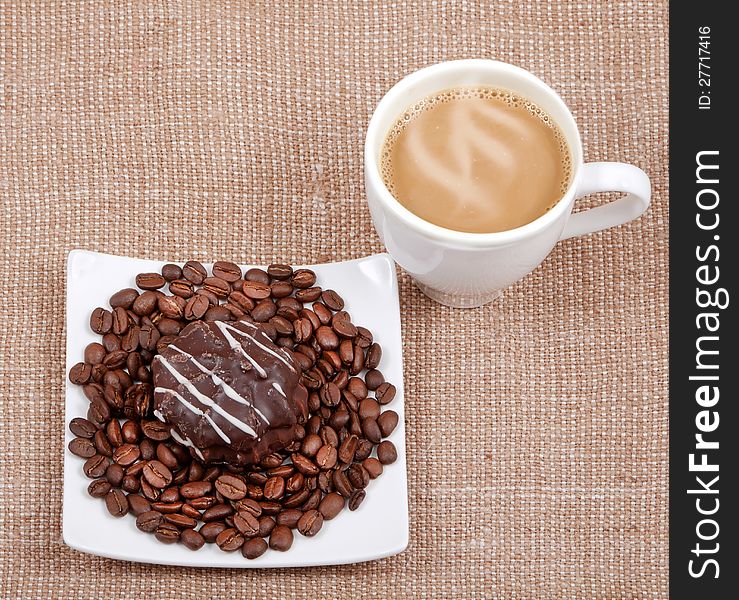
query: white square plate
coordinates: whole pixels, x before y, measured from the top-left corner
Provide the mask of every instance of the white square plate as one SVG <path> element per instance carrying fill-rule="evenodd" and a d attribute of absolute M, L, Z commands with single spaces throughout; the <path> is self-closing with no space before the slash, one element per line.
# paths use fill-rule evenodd
<path fill-rule="evenodd" d="M 390 406 L 400 417 L 397 428 L 389 438 L 397 447 L 398 459 L 368 486 L 366 498 L 357 511 L 346 510 L 333 520 L 325 522 L 322 529 L 314 538 L 308 539 L 296 532 L 294 544 L 288 552 L 268 551 L 257 560 L 247 560 L 239 552 L 225 553 L 211 543 L 195 553 L 180 544 L 163 545 L 151 535 L 137 531 L 132 515 L 117 519 L 109 515 L 102 500 L 90 497 L 86 491 L 89 481 L 82 472 L 83 461 L 65 449 L 63 509 L 63 537 L 67 545 L 78 550 L 106 557 L 141 562 L 188 566 L 249 568 L 310 566 L 353 563 L 386 557 L 402 552 L 408 544 L 408 512 L 405 443 L 402 353 L 397 281 L 394 263 L 387 254 L 352 261 L 311 266 L 318 276 L 318 286 L 335 289 L 343 298 L 354 323 L 370 329 L 384 351 L 380 367 L 388 380 L 397 386 L 397 394 Z M 164 263 L 76 250 L 69 253 L 67 271 L 67 371 L 81 359 L 87 344 L 100 338 L 89 329 L 89 315 L 96 306 L 106 306 L 111 294 L 120 289 L 133 286 L 136 273 L 159 271 Z M 73 437 L 66 426 L 72 418 L 86 415 L 88 403 L 80 387 L 73 385 L 66 378 L 65 447 Z"/>

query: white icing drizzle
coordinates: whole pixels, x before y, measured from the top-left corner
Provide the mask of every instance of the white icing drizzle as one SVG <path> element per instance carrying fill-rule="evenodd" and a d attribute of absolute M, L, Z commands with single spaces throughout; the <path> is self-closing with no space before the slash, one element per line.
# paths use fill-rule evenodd
<path fill-rule="evenodd" d="M 265 423 L 269 422 L 265 415 L 249 401 L 236 392 L 231 386 L 226 383 L 213 371 L 207 368 L 190 354 L 171 343 L 168 347 L 186 357 L 202 372 L 210 376 L 214 384 L 222 388 L 226 396 L 237 402 L 251 407 L 254 411 Z"/>
<path fill-rule="evenodd" d="M 267 378 L 267 373 L 243 348 L 241 344 L 228 332 L 229 329 L 244 336 L 252 337 L 247 334 L 220 321 L 215 321 L 215 324 L 221 332 L 231 348 L 240 352 L 250 363 L 255 369 L 262 379 Z"/>
<path fill-rule="evenodd" d="M 269 354 L 273 356 L 285 364 L 291 371 L 295 372 L 295 369 L 291 363 L 283 357 L 258 341 L 252 336 L 223 322 L 215 322 L 221 329 L 221 325 L 244 337 L 251 339 L 257 346 Z"/>
<path fill-rule="evenodd" d="M 189 410 L 194 413 L 205 418 L 217 433 L 225 442 L 230 444 L 230 438 L 218 426 L 209 415 L 193 405 L 185 399 L 182 395 L 175 391 L 167 388 L 157 387 L 154 392 L 164 393 L 168 393 L 172 395 Z"/>
<path fill-rule="evenodd" d="M 202 404 L 211 408 L 237 428 L 253 437 L 257 437 L 256 432 L 247 424 L 232 415 L 197 389 L 195 385 L 170 364 L 161 354 L 155 356 L 161 363 L 173 376 L 178 382 L 182 385 Z"/>
<path fill-rule="evenodd" d="M 153 413 L 155 417 L 159 420 L 163 422 L 165 422 L 165 419 L 161 412 L 158 410 L 154 410 Z"/>
<path fill-rule="evenodd" d="M 196 447 L 191 440 L 183 436 L 181 436 L 172 428 L 170 431 L 171 436 L 179 443 L 187 447 L 193 448 L 194 451 L 199 458 L 204 461 L 205 460 L 203 455 L 199 448 Z"/>
<path fill-rule="evenodd" d="M 276 389 L 279 394 L 286 398 L 287 397 L 285 393 L 279 384 L 280 383 L 274 382 L 273 381 L 272 386 L 275 390 Z"/>

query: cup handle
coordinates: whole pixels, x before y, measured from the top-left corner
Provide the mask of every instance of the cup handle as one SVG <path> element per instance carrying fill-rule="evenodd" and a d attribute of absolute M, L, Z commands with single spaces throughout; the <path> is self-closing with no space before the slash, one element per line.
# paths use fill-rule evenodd
<path fill-rule="evenodd" d="M 638 217 L 648 208 L 651 196 L 651 188 L 649 179 L 645 172 L 636 166 L 614 162 L 585 163 L 575 196 L 577 198 L 596 192 L 623 191 L 626 195 L 610 203 L 577 213 L 571 214 L 560 239 L 566 239 L 594 232 L 623 224 Z"/>

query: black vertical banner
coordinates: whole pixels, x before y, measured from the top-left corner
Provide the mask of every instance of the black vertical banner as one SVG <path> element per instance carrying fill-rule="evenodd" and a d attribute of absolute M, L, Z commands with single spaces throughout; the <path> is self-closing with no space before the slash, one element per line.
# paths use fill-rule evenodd
<path fill-rule="evenodd" d="M 735 284 L 739 264 L 736 180 L 739 176 L 736 145 L 729 136 L 736 136 L 737 98 L 731 97 L 729 91 L 737 88 L 736 41 L 739 35 L 729 14 L 732 3 L 707 0 L 672 2 L 670 30 L 670 519 L 670 598 L 703 598 L 714 600 L 739 597 L 739 564 L 737 518 L 739 499 L 737 492 L 739 421 L 737 417 L 737 375 L 739 368 L 733 346 L 737 343 L 736 306 L 739 302 L 739 290 Z"/>

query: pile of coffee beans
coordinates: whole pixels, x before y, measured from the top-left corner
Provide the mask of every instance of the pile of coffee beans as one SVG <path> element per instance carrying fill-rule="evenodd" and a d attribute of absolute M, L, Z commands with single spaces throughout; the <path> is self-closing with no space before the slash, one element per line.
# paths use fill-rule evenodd
<path fill-rule="evenodd" d="M 108 512 L 117 518 L 132 513 L 140 530 L 154 535 L 162 543 L 180 542 L 194 551 L 211 542 L 226 552 L 240 550 L 245 558 L 258 558 L 269 548 L 285 552 L 293 544 L 294 530 L 309 538 L 344 509 L 356 510 L 364 500 L 368 484 L 398 457 L 394 444 L 386 439 L 398 424 L 398 413 L 382 408 L 393 400 L 397 389 L 378 371 L 383 351 L 368 329 L 353 324 L 338 293 L 316 286 L 315 272 L 279 264 L 243 272 L 234 262 L 216 261 L 210 274 L 200 262 L 190 261 L 183 266 L 166 264 L 159 273 L 140 273 L 136 278 L 137 288 L 122 289 L 109 297 L 110 308 L 98 307 L 91 313 L 90 326 L 102 339 L 85 347 L 84 360 L 71 367 L 68 379 L 82 388 L 90 403 L 86 418 L 74 418 L 68 425 L 74 436 L 68 450 L 84 459 L 83 471 L 92 481 L 87 489 L 91 496 L 104 499 Z M 298 426 L 297 439 L 285 449 L 248 468 L 202 464 L 170 436 L 170 428 L 153 416 L 152 359 L 190 322 L 201 319 L 207 321 L 245 320 L 262 323 L 276 344 L 291 349 L 309 395 L 309 418 Z"/>

